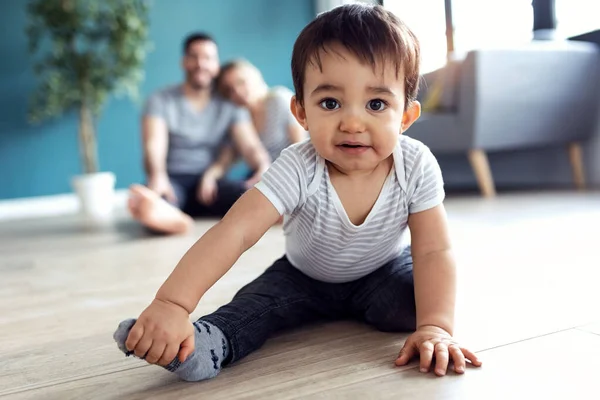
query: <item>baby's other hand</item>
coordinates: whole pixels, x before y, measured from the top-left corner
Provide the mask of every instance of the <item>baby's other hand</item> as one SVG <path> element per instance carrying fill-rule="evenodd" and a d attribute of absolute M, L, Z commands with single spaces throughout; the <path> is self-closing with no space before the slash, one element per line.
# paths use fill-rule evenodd
<path fill-rule="evenodd" d="M 438 376 L 442 376 L 446 374 L 447 369 L 450 357 L 454 363 L 454 368 L 455 372 L 460 374 L 464 373 L 466 366 L 466 359 L 470 361 L 473 365 L 479 367 L 482 363 L 473 352 L 463 347 L 460 347 L 448 332 L 436 326 L 423 326 L 413 333 L 406 341 L 395 363 L 397 366 L 406 365 L 415 355 L 420 355 L 420 368 L 421 372 L 428 372 L 435 356 L 435 372 Z"/>
<path fill-rule="evenodd" d="M 161 300 L 155 299 L 142 313 L 130 331 L 125 345 L 129 351 L 133 351 L 136 356 L 145 359 L 148 363 L 166 366 L 177 356 L 182 363 L 194 351 L 194 327 L 190 321 L 188 311 L 178 305 Z"/>

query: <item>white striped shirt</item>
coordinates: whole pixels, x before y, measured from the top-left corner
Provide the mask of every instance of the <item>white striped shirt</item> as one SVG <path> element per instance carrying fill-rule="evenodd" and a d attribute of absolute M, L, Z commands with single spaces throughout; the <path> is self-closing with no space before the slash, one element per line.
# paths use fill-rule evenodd
<path fill-rule="evenodd" d="M 256 186 L 272 203 L 285 218 L 284 231 L 286 238 L 286 255 L 293 266 L 314 279 L 336 283 L 356 280 L 372 272 L 400 255 L 410 243 L 410 234 L 408 228 L 408 215 L 432 208 L 443 202 L 445 196 L 442 176 L 438 163 L 428 147 L 414 139 L 401 135 L 393 153 L 394 164 L 372 209 L 363 223 L 357 226 L 350 221 L 330 180 L 325 160 L 320 157 L 309 140 L 291 146 L 284 150 Z"/>

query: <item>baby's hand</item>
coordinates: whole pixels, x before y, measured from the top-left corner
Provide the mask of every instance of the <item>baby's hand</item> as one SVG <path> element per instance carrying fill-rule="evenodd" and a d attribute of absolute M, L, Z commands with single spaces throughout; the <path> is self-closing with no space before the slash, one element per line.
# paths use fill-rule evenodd
<path fill-rule="evenodd" d="M 194 328 L 190 321 L 188 311 L 175 304 L 156 299 L 142 313 L 131 330 L 125 344 L 128 350 L 133 351 L 136 356 L 145 359 L 148 363 L 166 366 L 177 356 L 182 363 L 194 350 Z"/>
<path fill-rule="evenodd" d="M 407 364 L 413 356 L 420 354 L 420 368 L 421 372 L 428 372 L 431 365 L 433 356 L 435 355 L 435 373 L 439 376 L 445 375 L 448 365 L 450 356 L 454 363 L 454 370 L 460 374 L 464 373 L 466 365 L 465 356 L 473 365 L 478 367 L 482 365 L 481 361 L 469 350 L 458 345 L 453 339 L 451 335 L 441 328 L 433 326 L 423 326 L 411 335 L 406 341 L 395 363 L 398 366 Z"/>

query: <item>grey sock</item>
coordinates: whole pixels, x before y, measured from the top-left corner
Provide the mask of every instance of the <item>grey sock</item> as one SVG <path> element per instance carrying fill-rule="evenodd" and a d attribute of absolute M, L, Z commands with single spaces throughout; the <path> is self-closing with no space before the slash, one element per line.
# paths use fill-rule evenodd
<path fill-rule="evenodd" d="M 213 378 L 220 372 L 222 363 L 227 357 L 229 353 L 229 345 L 228 341 L 221 330 L 215 326 L 205 321 L 200 320 L 194 323 L 195 333 L 194 351 L 182 364 L 177 357 L 165 368 L 174 373 L 182 379 L 188 381 L 198 381 Z M 114 340 L 117 342 L 118 348 L 128 356 L 134 354 L 126 349 L 125 343 L 130 330 L 135 323 L 136 319 L 129 319 L 120 323 L 113 336 Z"/>

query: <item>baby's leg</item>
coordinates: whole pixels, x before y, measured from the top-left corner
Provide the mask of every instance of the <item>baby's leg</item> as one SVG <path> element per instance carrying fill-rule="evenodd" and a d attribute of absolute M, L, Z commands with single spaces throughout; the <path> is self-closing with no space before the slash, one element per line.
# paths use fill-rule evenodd
<path fill-rule="evenodd" d="M 332 302 L 322 301 L 315 290 L 318 283 L 293 267 L 285 257 L 277 261 L 260 276 L 240 290 L 231 302 L 219 308 L 216 312 L 201 318 L 194 324 L 196 328 L 194 353 L 182 364 L 175 358 L 166 368 L 185 380 L 196 381 L 212 378 L 219 373 L 223 365 L 237 361 L 260 347 L 272 333 L 334 315 Z M 114 336 L 120 349 L 128 354 L 124 344 L 135 320 L 126 320 L 121 323 Z"/>
<path fill-rule="evenodd" d="M 225 360 L 225 364 L 234 363 L 261 347 L 273 333 L 323 319 L 334 318 L 339 314 L 337 303 L 323 299 L 321 293 L 325 291 L 317 289 L 324 284 L 305 275 L 291 265 L 285 257 L 277 261 L 258 278 L 240 290 L 229 304 L 221 307 L 212 314 L 202 317 L 199 321 L 209 322 L 222 330 L 229 341 L 229 357 Z"/>
<path fill-rule="evenodd" d="M 412 259 L 409 248 L 403 255 L 393 260 L 367 276 L 355 282 L 356 290 L 352 300 L 352 305 L 355 313 L 367 323 L 382 331 L 389 332 L 397 332 L 414 331 L 416 327 L 416 315 L 412 263 Z"/>

